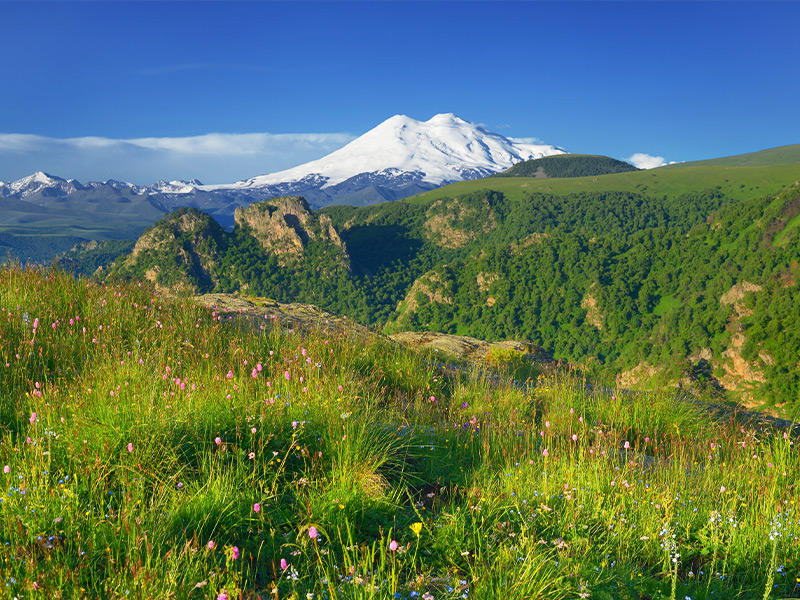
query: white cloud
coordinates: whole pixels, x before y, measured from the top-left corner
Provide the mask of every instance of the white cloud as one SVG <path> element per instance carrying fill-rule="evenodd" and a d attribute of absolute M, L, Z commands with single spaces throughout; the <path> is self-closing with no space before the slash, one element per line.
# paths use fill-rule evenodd
<path fill-rule="evenodd" d="M 643 169 L 650 169 L 666 165 L 668 164 L 664 158 L 660 156 L 654 156 L 644 153 L 634 153 L 631 157 L 624 159 L 638 168 Z"/>
<path fill-rule="evenodd" d="M 0 134 L 0 180 L 13 181 L 39 170 L 63 177 L 82 181 L 116 179 L 141 184 L 149 184 L 161 179 L 167 180 L 196 178 L 207 184 L 227 183 L 289 168 L 326 155 L 351 141 L 355 136 L 342 133 L 276 134 L 264 133 L 232 134 L 216 133 L 187 137 L 161 137 L 118 139 L 101 137 L 55 138 L 26 134 Z"/>

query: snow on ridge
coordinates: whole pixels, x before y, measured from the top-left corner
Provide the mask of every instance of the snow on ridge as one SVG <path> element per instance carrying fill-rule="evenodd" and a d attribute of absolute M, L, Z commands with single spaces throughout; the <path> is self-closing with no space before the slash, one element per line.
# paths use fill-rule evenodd
<path fill-rule="evenodd" d="M 419 121 L 405 115 L 395 115 L 338 150 L 322 158 L 293 168 L 240 181 L 230 185 L 201 186 L 205 190 L 229 188 L 245 189 L 303 180 L 312 175 L 325 182 L 323 188 L 333 186 L 362 173 L 385 172 L 391 169 L 407 172 L 423 172 L 423 180 L 436 185 L 464 179 L 463 173 L 490 173 L 505 170 L 517 162 L 566 152 L 551 145 L 527 143 L 509 139 L 458 117 L 452 113 L 435 114 L 429 121 Z"/>

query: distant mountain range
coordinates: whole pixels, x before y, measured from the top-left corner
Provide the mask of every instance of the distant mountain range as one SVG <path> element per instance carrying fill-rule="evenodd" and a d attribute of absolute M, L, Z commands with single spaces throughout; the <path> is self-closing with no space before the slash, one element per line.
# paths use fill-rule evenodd
<path fill-rule="evenodd" d="M 566 152 L 554 146 L 533 144 L 502 136 L 451 114 L 439 114 L 427 121 L 419 121 L 403 115 L 392 117 L 340 149 L 323 158 L 286 170 L 224 185 L 203 185 L 199 180 L 159 182 L 144 186 L 113 180 L 83 184 L 73 179 L 65 179 L 40 172 L 11 183 L 0 182 L 0 198 L 16 198 L 41 206 L 57 203 L 63 206 L 66 198 L 76 201 L 98 201 L 105 195 L 109 202 L 117 202 L 121 197 L 146 196 L 149 205 L 165 213 L 182 206 L 199 208 L 212 215 L 223 225 L 232 227 L 234 208 L 272 197 L 302 194 L 314 209 L 334 204 L 365 205 L 402 198 L 452 182 L 483 177 L 502 171 L 519 162 Z"/>

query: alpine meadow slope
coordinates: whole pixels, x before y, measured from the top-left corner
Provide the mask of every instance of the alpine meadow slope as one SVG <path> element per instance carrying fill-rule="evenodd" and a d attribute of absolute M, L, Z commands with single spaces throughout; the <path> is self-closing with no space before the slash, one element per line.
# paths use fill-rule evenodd
<path fill-rule="evenodd" d="M 332 206 L 313 214 L 330 220 L 330 241 L 320 245 L 310 237 L 295 263 L 283 264 L 254 237 L 255 222 L 223 233 L 207 279 L 186 279 L 194 291 L 233 292 L 315 304 L 387 331 L 432 330 L 492 340 L 525 339 L 601 378 L 612 379 L 624 387 L 677 386 L 688 391 L 724 396 L 791 414 L 800 406 L 800 381 L 795 362 L 800 350 L 799 270 L 800 266 L 800 163 L 758 167 L 705 166 L 681 169 L 669 168 L 566 179 L 546 178 L 494 178 L 456 183 L 411 198 L 366 207 Z M 111 268 L 110 278 L 144 275 L 146 265 L 127 258 Z M 183 260 L 152 251 L 151 262 Z M 175 283 L 154 278 L 154 282 L 167 288 Z"/>

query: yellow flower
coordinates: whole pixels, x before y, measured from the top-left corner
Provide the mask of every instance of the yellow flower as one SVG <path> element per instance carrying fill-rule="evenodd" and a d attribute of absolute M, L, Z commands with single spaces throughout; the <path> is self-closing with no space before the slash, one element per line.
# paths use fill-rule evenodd
<path fill-rule="evenodd" d="M 414 533 L 415 535 L 420 536 L 423 525 L 422 522 L 416 522 L 409 526 L 409 527 Z"/>

